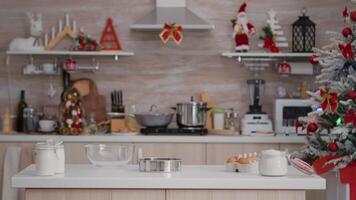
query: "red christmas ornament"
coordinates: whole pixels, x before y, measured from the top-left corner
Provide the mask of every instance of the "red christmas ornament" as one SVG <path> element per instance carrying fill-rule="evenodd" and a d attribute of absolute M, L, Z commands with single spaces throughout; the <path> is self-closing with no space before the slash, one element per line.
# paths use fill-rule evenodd
<path fill-rule="evenodd" d="M 349 100 L 350 99 L 355 100 L 356 98 L 356 91 L 351 91 L 347 92 L 347 96 Z"/>
<path fill-rule="evenodd" d="M 356 11 L 352 11 L 350 14 L 350 18 L 352 21 L 356 21 Z"/>
<path fill-rule="evenodd" d="M 274 53 L 279 53 L 279 49 L 274 43 L 270 48 L 271 52 Z"/>
<path fill-rule="evenodd" d="M 343 36 L 346 38 L 351 35 L 352 35 L 352 31 L 350 27 L 345 27 L 342 31 Z"/>
<path fill-rule="evenodd" d="M 330 112 L 335 113 L 338 107 L 338 94 L 335 92 L 330 92 L 329 90 L 321 89 L 320 90 L 320 96 L 322 97 L 321 106 L 324 112 Z"/>
<path fill-rule="evenodd" d="M 279 74 L 282 75 L 287 75 L 291 73 L 291 68 L 290 64 L 285 61 L 281 63 L 280 62 L 279 69 Z"/>
<path fill-rule="evenodd" d="M 315 65 L 319 63 L 318 58 L 314 53 L 313 56 L 312 54 L 309 58 L 309 62 L 314 65 Z"/>
<path fill-rule="evenodd" d="M 178 45 L 182 42 L 183 38 L 182 32 L 183 30 L 181 26 L 174 23 L 173 24 L 169 24 L 165 23 L 162 31 L 159 36 L 164 43 L 167 43 L 171 37 L 174 40 L 177 45 Z"/>
<path fill-rule="evenodd" d="M 118 37 L 113 24 L 113 20 L 110 18 L 108 18 L 106 22 L 106 25 L 102 33 L 100 43 L 102 47 L 102 50 L 122 50 Z"/>
<path fill-rule="evenodd" d="M 329 151 L 334 152 L 338 151 L 339 148 L 336 142 L 335 141 L 329 144 L 328 143 L 328 147 L 327 145 Z"/>
<path fill-rule="evenodd" d="M 348 112 L 344 117 L 344 122 L 345 124 L 352 123 L 354 127 L 355 126 L 356 128 L 356 115 L 352 108 L 350 108 Z"/>
<path fill-rule="evenodd" d="M 307 127 L 307 131 L 313 133 L 317 131 L 318 127 L 318 125 L 316 123 L 312 122 L 313 123 L 309 123 Z"/>

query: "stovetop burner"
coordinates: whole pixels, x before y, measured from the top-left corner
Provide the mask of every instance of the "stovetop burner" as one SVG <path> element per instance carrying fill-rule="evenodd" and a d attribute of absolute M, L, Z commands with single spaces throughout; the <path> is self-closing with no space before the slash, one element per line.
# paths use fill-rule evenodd
<path fill-rule="evenodd" d="M 190 136 L 195 135 L 197 136 L 202 135 L 207 135 L 208 131 L 207 129 L 203 128 L 142 128 L 141 131 L 142 134 L 147 135 L 192 135 Z"/>

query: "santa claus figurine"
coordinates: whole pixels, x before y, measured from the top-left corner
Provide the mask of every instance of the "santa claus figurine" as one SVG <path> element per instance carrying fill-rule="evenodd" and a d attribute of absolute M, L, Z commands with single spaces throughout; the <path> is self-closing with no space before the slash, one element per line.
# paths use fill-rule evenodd
<path fill-rule="evenodd" d="M 235 39 L 235 43 L 236 47 L 235 48 L 236 52 L 247 52 L 249 49 L 249 37 L 256 33 L 253 24 L 249 23 L 246 11 L 246 3 L 244 3 L 240 6 L 236 19 L 232 20 L 234 32 L 233 33 L 233 38 Z"/>

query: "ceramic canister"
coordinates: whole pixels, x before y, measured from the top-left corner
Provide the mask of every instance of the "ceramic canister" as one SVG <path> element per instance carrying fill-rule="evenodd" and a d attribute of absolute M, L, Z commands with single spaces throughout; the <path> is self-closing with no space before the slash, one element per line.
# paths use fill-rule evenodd
<path fill-rule="evenodd" d="M 54 175 L 55 173 L 55 161 L 56 157 L 55 152 L 55 148 L 53 145 L 46 143 L 37 143 L 35 146 L 35 167 L 36 175 L 43 176 L 47 176 Z"/>

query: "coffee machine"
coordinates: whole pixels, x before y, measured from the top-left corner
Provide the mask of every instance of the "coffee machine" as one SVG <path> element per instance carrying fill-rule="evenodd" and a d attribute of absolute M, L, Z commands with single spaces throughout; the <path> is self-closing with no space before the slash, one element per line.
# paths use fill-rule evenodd
<path fill-rule="evenodd" d="M 267 114 L 262 111 L 262 104 L 265 87 L 265 80 L 259 79 L 250 79 L 252 80 L 247 80 L 247 82 L 249 93 L 249 97 L 250 103 L 249 110 L 242 119 L 241 123 L 241 127 L 242 135 L 248 135 L 273 134 L 272 123 Z"/>

